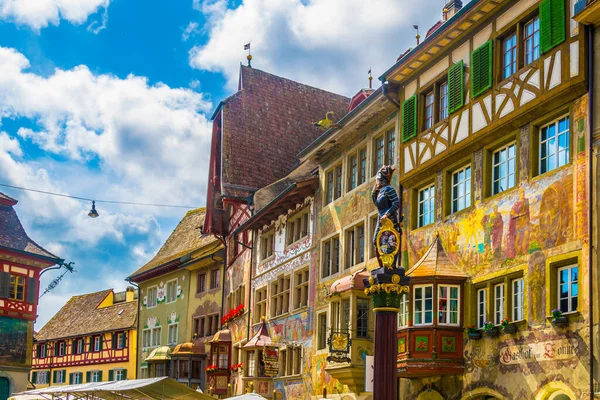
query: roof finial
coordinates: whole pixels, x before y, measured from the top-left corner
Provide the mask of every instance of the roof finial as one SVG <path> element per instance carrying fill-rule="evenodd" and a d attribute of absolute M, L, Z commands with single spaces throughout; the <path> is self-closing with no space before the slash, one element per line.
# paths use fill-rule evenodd
<path fill-rule="evenodd" d="M 369 85 L 369 89 L 372 89 L 372 79 L 373 79 L 371 71 L 371 66 L 368 72 Z"/>
<path fill-rule="evenodd" d="M 247 61 L 248 59 L 248 67 L 252 68 L 251 63 L 252 57 L 251 53 L 250 42 L 248 42 L 248 43 L 244 45 L 244 50 L 248 50 Z"/>
<path fill-rule="evenodd" d="M 420 41 L 419 26 L 417 25 L 413 25 L 413 27 L 416 31 L 416 35 L 415 37 L 417 41 L 417 45 L 419 45 Z"/>

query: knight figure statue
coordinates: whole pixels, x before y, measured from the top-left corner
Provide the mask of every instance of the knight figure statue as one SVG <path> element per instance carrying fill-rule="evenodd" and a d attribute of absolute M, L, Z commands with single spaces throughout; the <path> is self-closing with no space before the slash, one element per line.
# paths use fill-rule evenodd
<path fill-rule="evenodd" d="M 394 170 L 391 166 L 383 165 L 377 173 L 376 178 L 376 183 L 372 191 L 372 199 L 378 211 L 378 218 L 373 239 L 373 245 L 375 246 L 377 257 L 380 267 L 385 267 L 391 269 L 396 269 L 399 250 L 401 230 L 398 210 L 400 206 L 400 202 L 396 191 L 391 184 L 391 180 Z"/>

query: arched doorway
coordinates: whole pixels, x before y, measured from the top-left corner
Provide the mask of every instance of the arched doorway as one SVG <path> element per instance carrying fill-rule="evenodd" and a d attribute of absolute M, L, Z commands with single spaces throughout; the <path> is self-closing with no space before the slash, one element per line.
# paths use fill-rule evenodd
<path fill-rule="evenodd" d="M 7 378 L 3 377 L 0 377 L 0 400 L 7 400 L 10 394 L 10 382 Z"/>
<path fill-rule="evenodd" d="M 535 400 L 575 400 L 578 398 L 573 391 L 564 383 L 559 381 L 555 381 L 548 384 L 541 389 L 536 396 Z"/>

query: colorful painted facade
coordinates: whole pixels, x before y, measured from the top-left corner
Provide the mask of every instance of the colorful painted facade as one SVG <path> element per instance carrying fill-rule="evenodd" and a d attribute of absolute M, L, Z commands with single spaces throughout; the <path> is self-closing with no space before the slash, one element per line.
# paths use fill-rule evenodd
<path fill-rule="evenodd" d="M 13 393 L 27 390 L 29 371 L 32 365 L 33 341 L 33 324 L 37 316 L 37 309 L 39 294 L 39 277 L 44 269 L 64 261 L 50 253 L 29 238 L 22 226 L 14 208 L 18 201 L 0 193 L 0 400 L 5 400 Z"/>
<path fill-rule="evenodd" d="M 134 288 L 130 286 L 125 292 L 115 292 L 111 289 L 89 294 L 72 297 L 35 336 L 32 369 L 29 380 L 38 388 L 50 386 L 132 379 L 136 377 L 137 329 L 137 314 L 138 300 Z"/>
<path fill-rule="evenodd" d="M 421 44 L 405 54 L 380 79 L 386 83 L 346 117 L 343 127 L 325 132 L 322 142 L 303 151 L 304 159 L 316 159 L 320 164 L 324 201 L 320 222 L 320 239 L 326 246 L 330 237 L 339 238 L 341 265 L 346 266 L 345 231 L 358 221 L 370 222 L 369 185 L 356 174 L 354 156 L 366 148 L 368 165 L 395 164 L 401 191 L 404 226 L 402 264 L 408 268 L 438 263 L 440 256 L 449 270 L 457 268 L 452 275 L 428 267 L 414 269 L 410 293 L 405 299 L 398 332 L 398 371 L 401 397 L 423 399 L 577 399 L 590 397 L 590 366 L 594 355 L 590 353 L 590 302 L 597 290 L 590 274 L 589 181 L 589 131 L 585 52 L 589 43 L 581 26 L 571 18 L 576 1 L 511 1 L 481 0 L 466 4 L 453 0 L 445 6 L 446 19 L 435 25 Z M 396 135 L 394 147 L 377 139 L 371 130 L 389 119 Z M 396 111 L 377 112 L 384 94 Z M 323 264 L 323 244 L 320 255 Z"/>
<path fill-rule="evenodd" d="M 200 208 L 187 213 L 152 260 L 129 276 L 128 280 L 138 284 L 140 293 L 138 356 L 138 377 L 143 378 L 165 376 L 171 377 L 191 387 L 203 386 L 205 381 L 206 351 L 202 337 L 197 335 L 202 328 L 204 332 L 213 334 L 219 329 L 218 315 L 195 315 L 193 307 L 199 308 L 198 302 L 207 297 L 215 298 L 220 296 L 222 285 L 222 267 L 219 261 L 219 251 L 221 247 L 213 236 L 202 234 L 201 230 L 205 215 L 205 208 Z M 205 274 L 201 291 L 198 285 L 200 276 L 199 268 L 212 267 L 201 271 Z"/>

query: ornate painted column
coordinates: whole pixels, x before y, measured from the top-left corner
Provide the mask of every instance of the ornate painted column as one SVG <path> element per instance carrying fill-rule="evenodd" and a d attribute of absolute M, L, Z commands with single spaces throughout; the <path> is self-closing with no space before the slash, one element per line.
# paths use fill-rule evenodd
<path fill-rule="evenodd" d="M 377 250 L 380 256 L 380 261 L 383 266 L 372 271 L 371 276 L 365 284 L 365 293 L 372 296 L 374 305 L 375 319 L 374 383 L 374 399 L 381 400 L 396 400 L 398 395 L 397 374 L 397 321 L 402 293 L 408 293 L 409 277 L 405 276 L 404 268 L 395 268 L 399 246 L 389 246 L 392 237 L 396 238 L 395 243 L 399 243 L 399 234 L 388 219 L 383 221 L 381 229 L 376 238 Z"/>

